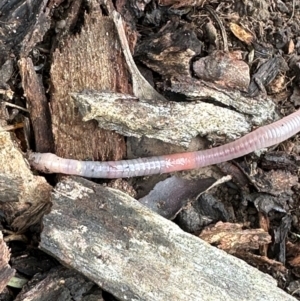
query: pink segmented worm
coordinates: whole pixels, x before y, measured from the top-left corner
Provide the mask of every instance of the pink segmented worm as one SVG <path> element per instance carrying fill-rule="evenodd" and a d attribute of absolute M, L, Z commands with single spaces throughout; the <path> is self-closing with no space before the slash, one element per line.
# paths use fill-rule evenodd
<path fill-rule="evenodd" d="M 74 175 L 78 175 L 91 178 L 120 178 L 151 175 L 193 169 L 228 161 L 245 155 L 257 150 L 277 144 L 289 138 L 297 133 L 300 129 L 300 109 L 292 114 L 280 120 L 268 125 L 259 128 L 237 140 L 221 146 L 210 149 L 192 152 L 182 153 L 137 159 L 116 161 L 101 162 L 89 161 L 80 161 L 68 159 L 64 159 L 50 153 L 30 153 L 28 158 L 32 167 L 46 173 L 60 173 Z"/>

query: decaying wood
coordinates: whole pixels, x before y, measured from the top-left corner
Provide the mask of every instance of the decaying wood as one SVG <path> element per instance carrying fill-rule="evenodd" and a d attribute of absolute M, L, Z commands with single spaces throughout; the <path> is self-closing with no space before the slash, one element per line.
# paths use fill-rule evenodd
<path fill-rule="evenodd" d="M 45 95 L 45 91 L 41 80 L 36 73 L 31 58 L 22 58 L 19 62 L 20 71 L 22 79 L 22 84 L 29 108 L 34 134 L 35 142 L 35 147 L 36 151 L 41 152 L 53 152 L 54 150 L 53 137 L 51 127 L 51 119 L 48 101 Z"/>
<path fill-rule="evenodd" d="M 299 169 L 300 157 L 296 154 L 290 153 L 292 154 L 282 151 L 270 151 L 264 155 L 261 162 L 261 165 L 264 170 L 279 169 L 283 169 L 291 172 L 295 175 Z"/>
<path fill-rule="evenodd" d="M 213 226 L 209 226 L 201 232 L 199 237 L 207 242 L 214 245 L 223 250 L 227 251 L 232 254 L 240 251 L 241 250 L 259 249 L 260 246 L 271 243 L 271 237 L 268 232 L 261 228 L 257 229 L 243 229 L 244 225 L 235 223 L 228 223 L 218 222 Z"/>
<path fill-rule="evenodd" d="M 289 68 L 287 64 L 284 59 L 280 56 L 276 56 L 276 57 L 270 59 L 259 67 L 257 71 L 253 76 L 251 80 L 248 90 L 249 95 L 254 96 L 258 95 L 260 91 L 266 95 L 266 91 L 265 86 L 266 86 L 272 82 L 276 77 L 279 72 L 286 72 Z"/>
<path fill-rule="evenodd" d="M 112 130 L 127 136 L 155 138 L 167 142 L 184 146 L 188 146 L 192 138 L 199 135 L 211 138 L 213 135 L 226 136 L 230 141 L 250 131 L 251 127 L 243 115 L 234 111 L 224 108 L 219 107 L 217 111 L 213 104 L 202 102 L 189 102 L 185 103 L 173 102 L 138 100 L 134 97 L 126 94 L 90 91 L 85 91 L 81 93 L 71 93 L 84 121 L 93 120 L 97 120 L 101 128 Z"/>
<path fill-rule="evenodd" d="M 56 154 L 63 157 L 78 159 L 113 160 L 118 160 L 124 155 L 125 149 L 123 138 L 115 133 L 108 132 L 98 127 L 95 121 L 83 123 L 68 93 L 77 92 L 87 88 L 114 91 L 118 91 L 126 93 L 130 92 L 127 73 L 122 54 L 122 52 L 117 43 L 118 39 L 113 21 L 109 18 L 102 16 L 100 11 L 95 11 L 86 17 L 85 24 L 78 36 L 72 37 L 65 42 L 61 50 L 56 50 L 53 55 L 53 62 L 51 68 L 51 80 L 53 88 L 51 95 L 52 121 L 53 131 L 55 140 Z"/>
<path fill-rule="evenodd" d="M 0 202 L 15 202 L 19 200 L 19 197 L 22 190 L 22 179 L 12 175 L 2 174 L 0 172 Z"/>
<path fill-rule="evenodd" d="M 10 258 L 10 253 L 8 248 L 3 240 L 3 236 L 1 231 L 0 234 L 0 294 L 6 286 L 10 279 L 14 276 L 15 272 L 15 270 L 10 267 L 8 263 Z"/>
<path fill-rule="evenodd" d="M 32 300 L 46 301 L 49 300 L 88 300 L 103 301 L 101 289 L 97 288 L 95 284 L 84 277 L 75 271 L 62 267 L 53 268 L 49 273 L 37 273 L 34 277 L 22 290 L 15 300 L 15 301 Z"/>
<path fill-rule="evenodd" d="M 248 121 L 256 125 L 264 125 L 268 119 L 270 122 L 277 118 L 277 114 L 275 112 L 275 103 L 269 98 L 264 99 L 257 97 L 256 98 L 246 97 L 239 90 L 229 90 L 225 88 L 222 88 L 214 84 L 200 80 L 186 78 L 179 81 L 171 81 L 168 90 L 171 92 L 178 93 L 186 96 L 188 100 L 208 102 L 214 104 L 216 112 L 223 107 L 233 110 L 245 115 Z M 222 122 L 223 118 L 219 121 Z"/>
<path fill-rule="evenodd" d="M 50 192 L 52 188 L 43 177 L 38 177 L 33 175 L 30 169 L 18 147 L 13 140 L 13 135 L 2 130 L 0 133 L 0 173 L 3 178 L 10 179 L 13 181 L 5 183 L 12 190 L 7 199 L 0 202 L 0 209 L 5 218 L 6 222 L 16 231 L 21 232 L 27 229 L 32 225 L 38 222 L 43 214 L 49 210 L 50 206 Z M 20 187 L 19 191 L 15 191 Z M 16 198 L 13 200 L 13 195 Z M 2 196 L 5 196 L 5 192 Z"/>
<path fill-rule="evenodd" d="M 193 63 L 193 70 L 196 76 L 201 79 L 210 82 L 214 82 L 222 87 L 226 87 L 230 90 L 235 89 L 246 92 L 248 88 L 250 81 L 250 70 L 248 64 L 243 61 L 241 53 L 237 51 L 236 52 L 214 51 L 209 55 L 205 57 L 201 58 Z"/>
<path fill-rule="evenodd" d="M 0 94 L 2 94 L 6 96 L 11 99 L 13 94 L 13 91 L 11 91 L 10 87 L 7 83 L 11 78 L 14 70 L 13 65 L 13 61 L 10 59 L 8 59 L 0 68 Z"/>
<path fill-rule="evenodd" d="M 135 57 L 142 62 L 148 67 L 156 72 L 166 79 L 172 78 L 181 79 L 179 78 L 191 77 L 191 61 L 196 55 L 200 55 L 202 43 L 201 43 L 192 27 L 188 27 L 186 23 L 183 25 L 175 19 L 175 21 L 168 22 L 160 31 L 145 38 L 139 43 L 135 52 Z"/>
<path fill-rule="evenodd" d="M 16 56 L 23 55 L 21 56 L 26 56 L 39 41 L 41 41 L 45 33 L 50 27 L 51 20 L 49 14 L 50 10 L 46 7 L 49 0 L 38 0 L 34 1 L 22 0 L 17 1 L 3 0 L 0 3 L 0 13 L 1 11 L 0 20 L 1 27 L 0 34 L 0 67 L 4 62 L 5 60 L 14 54 Z"/>
<path fill-rule="evenodd" d="M 296 300 L 277 287 L 274 279 L 268 275 L 262 273 L 236 258 L 230 256 L 216 248 L 212 247 L 198 238 L 182 231 L 178 226 L 154 213 L 136 201 L 118 190 L 107 188 L 80 178 L 68 178 L 63 179 L 57 186 L 52 196 L 54 206 L 50 214 L 44 217 L 44 228 L 41 238 L 41 249 L 54 256 L 66 265 L 70 266 L 83 274 L 103 288 L 113 294 L 120 300 L 195 300 Z"/>
<path fill-rule="evenodd" d="M 64 15 L 67 17 L 63 19 L 56 23 L 57 40 L 53 43 L 52 44 L 52 49 L 54 50 L 58 47 L 64 47 L 65 40 L 73 33 L 75 27 L 77 22 L 80 15 L 80 8 L 81 10 L 83 0 L 79 0 L 75 1 L 71 1 L 65 11 Z M 50 0 L 49 6 L 50 5 L 54 5 L 50 2 L 55 2 L 55 5 L 59 6 L 61 4 L 56 2 L 60 1 L 58 2 L 63 2 L 63 0 Z M 90 2 L 90 5 L 94 5 L 94 2 Z M 94 10 L 90 7 L 90 11 Z"/>

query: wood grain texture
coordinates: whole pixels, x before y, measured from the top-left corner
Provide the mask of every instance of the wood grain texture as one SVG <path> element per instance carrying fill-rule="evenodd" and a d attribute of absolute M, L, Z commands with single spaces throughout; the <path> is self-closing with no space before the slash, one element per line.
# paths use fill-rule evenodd
<path fill-rule="evenodd" d="M 192 139 L 198 136 L 205 137 L 211 139 L 215 136 L 225 137 L 229 140 L 233 140 L 247 133 L 251 130 L 251 126 L 244 115 L 228 109 L 220 107 L 216 108 L 213 104 L 202 102 L 182 102 L 138 99 L 130 95 L 123 94 L 92 91 L 85 91 L 81 93 L 73 93 L 72 95 L 80 113 L 85 121 L 96 120 L 101 127 L 106 129 L 115 131 L 125 136 L 142 137 L 155 138 L 165 142 L 188 147 Z"/>
<path fill-rule="evenodd" d="M 24 90 L 30 113 L 31 120 L 34 133 L 35 143 L 35 150 L 42 152 L 54 152 L 53 137 L 51 127 L 51 119 L 48 101 L 45 94 L 45 90 L 42 83 L 42 79 L 36 72 L 31 58 L 20 58 L 19 63 L 20 72 L 22 79 L 22 86 Z"/>
<path fill-rule="evenodd" d="M 16 142 L 16 137 L 12 134 L 3 130 L 0 125 L 0 186 L 1 185 L 0 194 L 2 198 L 2 202 L 0 202 L 0 210 L 8 226 L 15 231 L 22 232 L 26 230 L 31 226 L 39 222 L 42 215 L 51 207 L 50 198 L 50 192 L 52 188 L 43 177 L 34 176 L 31 171 L 29 166 L 20 150 L 18 145 Z M 2 186 L 1 181 L 5 181 L 5 185 Z"/>
<path fill-rule="evenodd" d="M 92 15 L 86 15 L 85 25 L 78 36 L 73 37 L 66 42 L 60 51 L 56 50 L 53 55 L 53 63 L 51 69 L 51 79 L 53 87 L 51 101 L 53 128 L 56 150 L 57 154 L 63 157 L 80 159 L 105 160 L 109 159 L 116 160 L 123 156 L 125 151 L 125 145 L 122 137 L 117 134 L 100 129 L 95 121 L 87 122 L 83 122 L 69 94 L 87 89 L 106 90 L 130 93 L 128 81 L 128 77 L 121 50 L 118 45 L 118 39 L 113 22 L 110 18 L 102 16 L 100 12 L 93 12 Z"/>
<path fill-rule="evenodd" d="M 177 300 L 224 300 L 228 301 L 237 300 L 297 300 L 276 287 L 274 279 L 243 262 L 209 245 L 198 238 L 182 231 L 178 226 L 151 211 L 132 198 L 117 190 L 104 187 L 83 179 L 67 177 L 63 179 L 56 187 L 52 197 L 53 205 L 51 213 L 43 218 L 44 229 L 41 236 L 40 248 L 55 257 L 64 264 L 72 267 L 92 280 L 105 290 L 111 292 L 120 300 L 166 301 Z"/>

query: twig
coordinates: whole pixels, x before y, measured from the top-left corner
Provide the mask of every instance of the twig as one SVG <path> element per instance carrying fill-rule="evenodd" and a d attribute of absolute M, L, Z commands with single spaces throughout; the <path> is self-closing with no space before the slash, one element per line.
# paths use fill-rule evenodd
<path fill-rule="evenodd" d="M 113 20 L 115 24 L 118 33 L 121 46 L 126 61 L 130 72 L 132 77 L 133 89 L 134 94 L 137 98 L 149 100 L 153 99 L 166 101 L 166 99 L 153 88 L 146 79 L 142 76 L 135 63 L 132 57 L 124 29 L 121 15 L 118 12 L 114 11 L 112 13 Z"/>
<path fill-rule="evenodd" d="M 226 31 L 224 26 L 222 22 L 211 6 L 205 4 L 204 9 L 208 11 L 217 23 L 221 31 L 221 35 L 222 35 L 224 51 L 228 51 L 229 50 L 228 45 L 228 41 Z"/>

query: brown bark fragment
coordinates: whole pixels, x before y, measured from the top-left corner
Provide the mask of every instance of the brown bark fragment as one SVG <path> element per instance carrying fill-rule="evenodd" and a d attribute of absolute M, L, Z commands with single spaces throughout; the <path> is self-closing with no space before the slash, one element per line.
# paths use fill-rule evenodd
<path fill-rule="evenodd" d="M 267 232 L 262 229 L 242 229 L 244 225 L 238 224 L 218 222 L 217 224 L 212 227 L 208 227 L 201 233 L 199 237 L 208 242 L 215 245 L 218 245 L 218 248 L 225 250 L 230 253 L 234 253 L 238 250 L 247 249 L 258 249 L 262 245 L 267 244 L 271 242 L 271 237 Z"/>
<path fill-rule="evenodd" d="M 22 79 L 22 84 L 24 91 L 29 107 L 30 114 L 33 128 L 35 140 L 35 147 L 37 152 L 53 152 L 54 148 L 53 141 L 53 137 L 51 129 L 51 118 L 47 98 L 46 99 L 44 88 L 41 79 L 36 73 L 31 58 L 22 58 L 19 62 L 20 71 Z"/>
<path fill-rule="evenodd" d="M 180 81 L 171 80 L 171 86 L 167 88 L 170 92 L 182 94 L 186 96 L 188 100 L 192 101 L 199 100 L 215 104 L 215 110 L 218 111 L 222 107 L 227 107 L 233 111 L 236 111 L 245 115 L 245 118 L 249 119 L 254 125 L 265 125 L 267 120 L 272 121 L 278 119 L 278 117 L 275 111 L 275 105 L 271 98 L 264 99 L 259 97 L 255 98 L 245 97 L 239 90 L 230 90 L 217 86 L 213 83 L 187 78 Z"/>
<path fill-rule="evenodd" d="M 233 52 L 215 51 L 208 56 L 201 58 L 193 63 L 193 69 L 196 75 L 201 79 L 206 81 L 213 82 L 223 87 L 226 87 L 230 89 L 237 89 L 246 92 L 248 88 L 250 81 L 250 73 L 249 66 L 242 59 L 241 53 L 237 51 Z"/>
<path fill-rule="evenodd" d="M 125 149 L 123 138 L 117 134 L 100 129 L 95 121 L 83 122 L 69 94 L 69 93 L 81 91 L 84 89 L 89 89 L 119 91 L 126 93 L 131 92 L 127 80 L 127 74 L 122 55 L 122 52 L 117 43 L 118 37 L 113 22 L 110 18 L 104 17 L 98 12 L 93 12 L 93 14 L 86 16 L 86 23 L 79 36 L 74 37 L 67 41 L 61 50 L 56 50 L 53 55 L 53 63 L 51 69 L 51 79 L 53 87 L 51 100 L 53 131 L 55 140 L 56 154 L 60 156 L 77 159 L 114 160 L 118 160 L 124 155 Z"/>
<path fill-rule="evenodd" d="M 148 67 L 161 75 L 165 78 L 174 78 L 178 79 L 182 78 L 191 77 L 191 70 L 190 63 L 193 57 L 201 53 L 201 46 L 202 44 L 197 37 L 193 29 L 186 24 L 183 26 L 177 21 L 173 21 L 166 24 L 163 29 L 156 33 L 144 38 L 138 45 L 137 49 L 135 51 L 135 57 L 142 62 Z"/>

